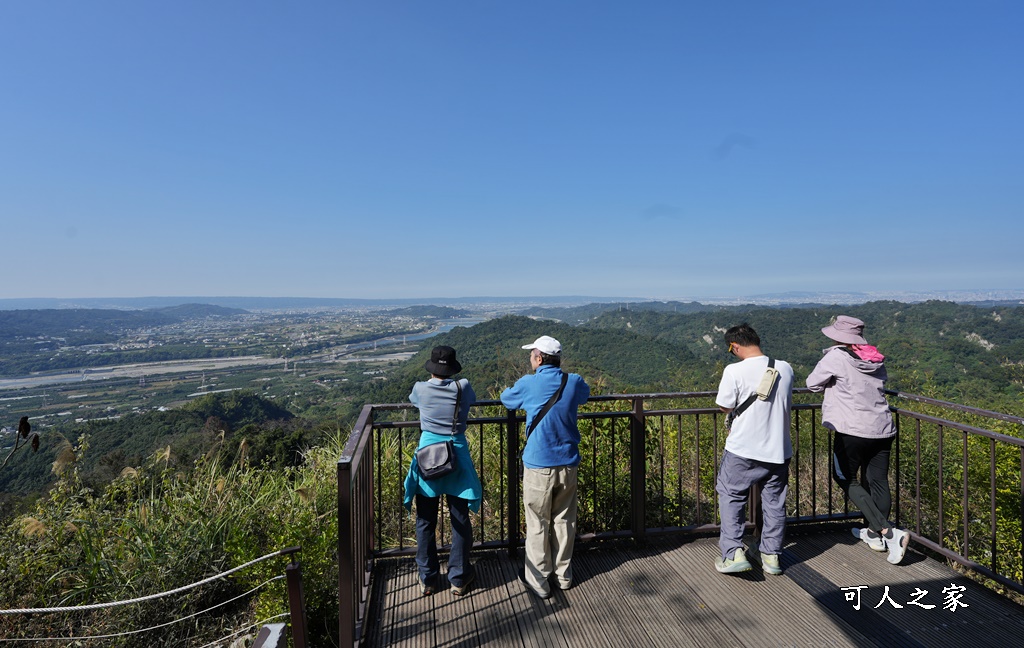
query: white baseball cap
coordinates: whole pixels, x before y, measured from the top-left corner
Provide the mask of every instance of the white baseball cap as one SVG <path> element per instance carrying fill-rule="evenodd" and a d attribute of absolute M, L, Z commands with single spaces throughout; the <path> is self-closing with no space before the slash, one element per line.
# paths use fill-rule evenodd
<path fill-rule="evenodd" d="M 524 349 L 536 349 L 547 355 L 560 355 L 561 351 L 561 345 L 559 341 L 549 336 L 544 335 L 538 338 L 531 344 L 521 346 Z"/>

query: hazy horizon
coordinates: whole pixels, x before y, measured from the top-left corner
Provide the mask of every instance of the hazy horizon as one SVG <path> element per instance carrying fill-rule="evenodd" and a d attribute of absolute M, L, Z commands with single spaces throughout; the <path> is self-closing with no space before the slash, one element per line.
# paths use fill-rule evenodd
<path fill-rule="evenodd" d="M 1024 303 L 1024 291 L 974 290 L 970 291 L 884 292 L 810 292 L 794 291 L 782 293 L 726 297 L 710 296 L 674 299 L 634 296 L 607 297 L 580 295 L 554 295 L 364 298 L 283 296 L 198 295 L 115 297 L 47 298 L 0 298 L 0 310 L 63 308 L 158 308 L 193 303 L 199 303 L 247 309 L 280 309 L 309 307 L 439 305 L 452 306 L 511 305 L 577 305 L 620 302 L 639 303 L 652 301 L 669 302 L 698 302 L 723 305 L 733 304 L 780 305 L 807 303 L 838 304 L 857 304 L 881 300 L 891 300 L 911 303 L 935 299 L 954 302 L 1017 301 Z"/>

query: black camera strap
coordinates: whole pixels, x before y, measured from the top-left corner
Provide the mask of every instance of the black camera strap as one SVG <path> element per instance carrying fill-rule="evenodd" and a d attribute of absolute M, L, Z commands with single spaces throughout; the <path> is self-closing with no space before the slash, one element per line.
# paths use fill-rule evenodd
<path fill-rule="evenodd" d="M 530 435 L 537 426 L 542 418 L 549 412 L 552 407 L 560 398 L 567 383 L 567 374 L 563 371 L 561 374 L 561 383 L 559 387 L 537 415 L 531 422 L 526 434 L 527 442 Z"/>
<path fill-rule="evenodd" d="M 459 415 L 462 390 L 458 379 L 452 381 L 456 384 L 457 392 L 453 417 L 452 430 L 452 437 L 458 434 Z"/>

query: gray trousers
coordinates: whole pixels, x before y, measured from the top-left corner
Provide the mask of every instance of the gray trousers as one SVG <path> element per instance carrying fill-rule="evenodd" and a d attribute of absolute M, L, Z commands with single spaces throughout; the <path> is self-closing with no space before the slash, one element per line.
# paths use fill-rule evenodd
<path fill-rule="evenodd" d="M 573 579 L 571 563 L 576 532 L 577 508 L 577 466 L 564 466 L 538 469 L 524 468 L 523 495 L 527 532 L 525 546 L 526 551 L 525 570 L 526 581 L 534 590 L 545 594 L 551 591 L 547 579 L 554 572 L 561 589 L 569 588 Z"/>
<path fill-rule="evenodd" d="M 719 545 L 723 560 L 731 558 L 736 549 L 743 548 L 742 538 L 746 519 L 746 506 L 750 487 L 762 486 L 761 498 L 763 526 L 759 550 L 762 554 L 780 554 L 783 546 L 785 519 L 785 502 L 788 490 L 789 460 L 781 464 L 777 464 L 747 459 L 724 450 L 716 488 L 719 498 L 719 505 L 721 520 Z"/>

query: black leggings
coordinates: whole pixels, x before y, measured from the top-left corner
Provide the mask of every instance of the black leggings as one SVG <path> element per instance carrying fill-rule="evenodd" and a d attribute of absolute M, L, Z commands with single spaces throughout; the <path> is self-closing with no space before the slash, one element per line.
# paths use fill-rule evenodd
<path fill-rule="evenodd" d="M 872 439 L 852 436 L 836 432 L 834 436 L 832 471 L 833 478 L 864 515 L 871 530 L 876 532 L 894 526 L 888 520 L 891 508 L 891 499 L 888 477 L 890 453 L 893 437 Z M 855 479 L 859 470 L 860 480 Z"/>

